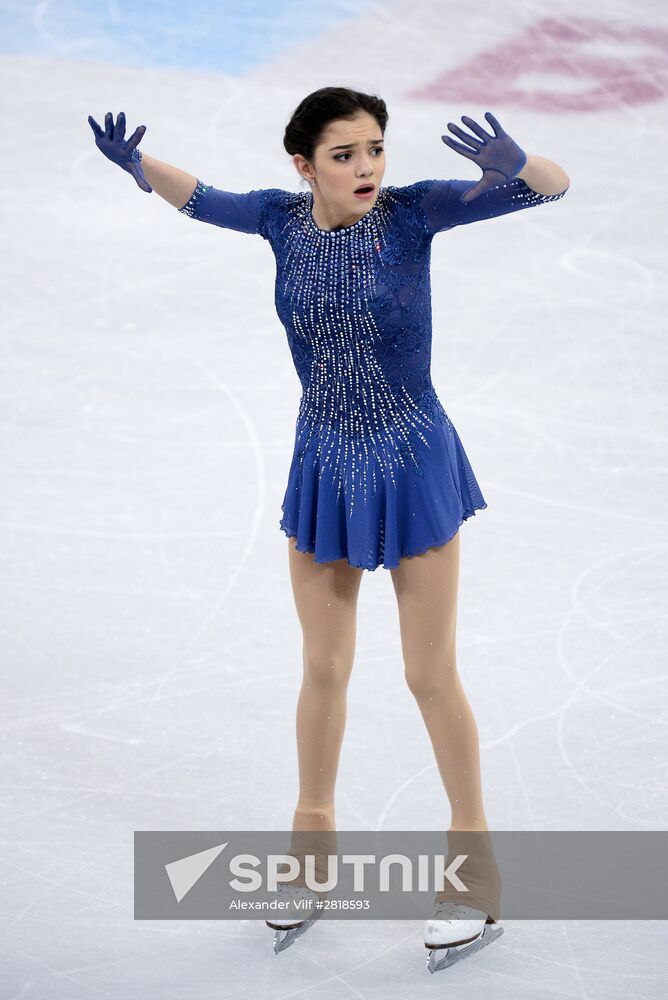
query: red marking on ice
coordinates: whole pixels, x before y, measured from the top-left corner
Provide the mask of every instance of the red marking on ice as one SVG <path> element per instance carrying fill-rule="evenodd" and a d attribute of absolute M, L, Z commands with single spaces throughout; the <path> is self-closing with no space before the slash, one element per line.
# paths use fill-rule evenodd
<path fill-rule="evenodd" d="M 660 101 L 668 95 L 668 30 L 662 27 L 588 18 L 569 17 L 564 19 L 544 18 L 520 33 L 476 54 L 467 61 L 445 72 L 432 81 L 408 93 L 408 97 L 419 99 L 477 102 L 482 105 L 512 105 L 542 112 L 605 111 Z M 563 77 L 565 85 L 563 90 L 553 84 L 555 75 Z M 533 81 L 522 86 L 522 77 L 530 74 Z M 534 82 L 545 77 L 545 85 Z"/>

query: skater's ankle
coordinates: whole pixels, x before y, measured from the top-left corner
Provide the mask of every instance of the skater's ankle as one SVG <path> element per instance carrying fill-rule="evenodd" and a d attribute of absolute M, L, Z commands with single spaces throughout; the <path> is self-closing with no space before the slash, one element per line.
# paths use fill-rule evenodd
<path fill-rule="evenodd" d="M 489 832 L 489 828 L 485 820 L 484 822 L 468 823 L 463 822 L 459 823 L 452 823 L 447 832 Z"/>
<path fill-rule="evenodd" d="M 336 827 L 334 812 L 332 807 L 312 806 L 304 806 L 298 805 L 294 811 L 293 822 L 293 831 L 311 831 L 315 830 L 334 831 Z"/>

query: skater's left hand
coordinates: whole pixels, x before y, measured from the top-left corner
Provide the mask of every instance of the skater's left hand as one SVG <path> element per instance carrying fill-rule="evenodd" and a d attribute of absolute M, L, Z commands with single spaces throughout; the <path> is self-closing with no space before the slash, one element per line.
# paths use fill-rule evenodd
<path fill-rule="evenodd" d="M 522 170 L 527 161 L 527 155 L 504 130 L 497 120 L 490 112 L 486 112 L 485 117 L 491 125 L 495 134 L 491 136 L 471 118 L 463 115 L 462 120 L 480 139 L 475 138 L 452 123 L 448 123 L 448 129 L 469 145 L 464 146 L 454 141 L 450 136 L 442 135 L 441 138 L 446 145 L 477 163 L 483 171 L 483 176 L 475 187 L 464 193 L 460 200 L 467 203 L 487 190 L 511 180 Z"/>

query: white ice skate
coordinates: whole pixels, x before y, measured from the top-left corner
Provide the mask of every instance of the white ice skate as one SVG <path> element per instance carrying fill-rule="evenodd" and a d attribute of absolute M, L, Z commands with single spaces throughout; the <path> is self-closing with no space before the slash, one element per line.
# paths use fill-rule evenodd
<path fill-rule="evenodd" d="M 483 911 L 456 903 L 443 901 L 436 903 L 433 916 L 425 922 L 424 933 L 424 943 L 430 952 L 427 965 L 431 973 L 441 970 L 470 955 L 491 943 L 503 933 L 503 928 Z"/>
<path fill-rule="evenodd" d="M 281 915 L 266 920 L 266 925 L 277 931 L 274 940 L 274 950 L 276 954 L 290 946 L 300 935 L 304 933 L 323 912 L 323 908 L 316 906 L 320 898 L 317 893 L 305 886 L 299 884 L 285 883 L 278 883 L 276 897 L 281 901 L 290 903 L 290 907 L 282 908 L 278 911 Z"/>

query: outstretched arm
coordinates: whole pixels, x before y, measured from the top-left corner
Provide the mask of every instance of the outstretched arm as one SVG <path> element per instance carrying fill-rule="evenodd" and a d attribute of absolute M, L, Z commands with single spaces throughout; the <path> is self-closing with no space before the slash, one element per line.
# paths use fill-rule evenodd
<path fill-rule="evenodd" d="M 447 124 L 450 131 L 464 142 L 460 144 L 445 134 L 441 137 L 444 143 L 479 166 L 483 173 L 479 181 L 449 180 L 431 180 L 419 204 L 425 214 L 427 230 L 431 235 L 461 225 L 561 199 L 570 186 L 570 179 L 559 165 L 543 157 L 528 155 L 506 132 L 493 115 L 487 111 L 485 116 L 492 127 L 494 135 L 490 135 L 471 118 L 462 115 L 462 121 L 472 130 L 473 136 L 452 123 Z"/>
<path fill-rule="evenodd" d="M 281 193 L 279 189 L 255 190 L 245 193 L 228 192 L 203 183 L 199 178 L 171 165 L 144 154 L 137 148 L 146 131 L 146 125 L 139 125 L 129 140 L 125 140 L 126 122 L 125 112 L 120 112 L 114 124 L 112 111 L 105 115 L 105 130 L 90 115 L 88 120 L 95 137 L 95 144 L 107 158 L 132 175 L 139 187 L 147 193 L 154 191 L 175 208 L 192 218 L 245 233 L 259 233 L 265 238 L 269 238 L 262 226 L 262 209 L 266 199 Z"/>
<path fill-rule="evenodd" d="M 493 129 L 492 136 L 469 116 L 462 116 L 462 121 L 474 134 L 464 131 L 453 123 L 448 123 L 449 130 L 464 142 L 459 144 L 450 136 L 441 136 L 443 142 L 455 151 L 476 163 L 483 172 L 483 176 L 473 187 L 462 194 L 462 202 L 467 203 L 501 184 L 507 184 L 518 176 L 537 194 L 552 195 L 564 193 L 570 183 L 567 175 L 558 165 L 541 157 L 529 156 L 510 136 L 490 112 L 486 112 L 485 117 Z"/>

